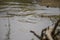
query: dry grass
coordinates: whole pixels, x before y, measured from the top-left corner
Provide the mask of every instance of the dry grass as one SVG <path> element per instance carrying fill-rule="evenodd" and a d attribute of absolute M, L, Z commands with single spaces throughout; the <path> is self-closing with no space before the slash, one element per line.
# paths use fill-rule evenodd
<path fill-rule="evenodd" d="M 60 0 L 42 0 L 41 2 L 40 0 L 40 5 L 45 6 L 55 7 L 59 7 L 60 9 Z"/>

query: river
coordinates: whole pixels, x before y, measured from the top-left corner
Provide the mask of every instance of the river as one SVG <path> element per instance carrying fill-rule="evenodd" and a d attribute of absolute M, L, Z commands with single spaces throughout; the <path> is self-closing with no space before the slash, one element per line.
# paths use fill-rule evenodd
<path fill-rule="evenodd" d="M 14 2 L 5 2 L 8 4 L 0 5 L 0 40 L 6 40 L 8 38 L 7 33 L 8 35 L 9 25 L 10 27 L 10 40 L 30 40 L 34 39 L 35 40 L 39 40 L 39 39 L 35 37 L 31 32 L 30 34 L 30 30 L 36 31 L 35 32 L 39 35 L 40 35 L 42 30 L 43 29 L 49 26 L 52 26 L 52 23 L 50 19 L 48 18 L 44 18 L 43 16 L 43 18 L 38 15 L 44 14 L 47 15 L 60 15 L 60 9 L 58 8 L 50 8 L 52 7 L 47 8 L 46 6 L 41 6 L 38 4 L 22 3 Z"/>

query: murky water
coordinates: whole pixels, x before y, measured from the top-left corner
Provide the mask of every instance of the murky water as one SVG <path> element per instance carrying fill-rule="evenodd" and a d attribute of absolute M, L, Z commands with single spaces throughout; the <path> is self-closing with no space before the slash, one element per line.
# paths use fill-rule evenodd
<path fill-rule="evenodd" d="M 10 29 L 11 27 L 10 34 L 10 40 L 31 40 L 33 37 L 34 40 L 38 40 L 33 34 L 28 31 L 32 30 L 36 32 L 36 33 L 40 35 L 41 34 L 41 30 L 47 27 L 52 25 L 52 23 L 49 18 L 42 18 L 38 15 L 44 14 L 45 12 L 45 15 L 60 15 L 60 11 L 59 8 L 52 8 L 50 7 L 48 8 L 44 6 L 41 6 L 37 4 L 21 3 L 13 2 L 8 2 L 7 1 L 8 5 L 0 5 L 0 33 L 1 37 L 0 35 L 0 40 L 4 40 L 8 37 L 6 36 L 8 32 L 8 25 L 9 23 L 7 22 L 10 21 Z M 9 20 L 8 19 L 9 17 Z"/>

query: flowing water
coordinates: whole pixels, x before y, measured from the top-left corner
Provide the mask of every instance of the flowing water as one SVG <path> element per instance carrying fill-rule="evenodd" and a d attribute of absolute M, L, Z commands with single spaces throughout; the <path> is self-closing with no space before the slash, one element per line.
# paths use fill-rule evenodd
<path fill-rule="evenodd" d="M 34 39 L 35 40 L 39 40 L 39 39 L 35 37 L 31 32 L 30 34 L 30 30 L 31 30 L 35 31 L 39 36 L 41 34 L 41 30 L 47 27 L 52 25 L 52 23 L 49 18 L 44 18 L 43 16 L 43 18 L 39 16 L 43 14 L 48 15 L 60 15 L 60 9 L 58 8 L 50 8 L 52 7 L 47 8 L 46 6 L 41 6 L 38 4 L 22 3 L 14 2 L 5 2 L 8 3 L 3 5 L 2 3 L 0 6 L 0 40 L 6 40 L 8 38 L 7 33 L 8 35 L 9 25 L 10 27 L 10 40 L 30 40 Z"/>

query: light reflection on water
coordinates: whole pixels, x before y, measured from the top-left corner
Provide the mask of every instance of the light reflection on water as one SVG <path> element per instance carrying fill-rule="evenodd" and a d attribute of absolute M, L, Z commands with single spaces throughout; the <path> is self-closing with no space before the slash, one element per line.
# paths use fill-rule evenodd
<path fill-rule="evenodd" d="M 55 15 L 54 14 L 56 15 L 59 14 L 60 12 L 59 8 L 50 8 L 52 7 L 48 8 L 44 6 L 41 6 L 37 4 L 28 4 L 30 5 L 26 4 L 22 4 L 24 3 L 18 4 L 15 5 L 15 2 L 13 5 L 13 1 L 12 4 L 10 1 L 8 5 L 3 5 L 1 6 L 0 4 L 0 14 L 1 12 L 5 13 L 3 12 L 7 13 L 7 12 L 11 14 L 17 14 L 15 13 L 20 14 L 21 14 L 22 11 L 22 15 L 23 14 L 27 13 L 25 14 L 32 13 L 40 14 L 43 13 L 49 13 L 49 16 L 51 14 Z M 30 12 L 27 12 L 28 11 Z M 57 13 L 58 14 L 56 14 L 56 13 Z"/>

